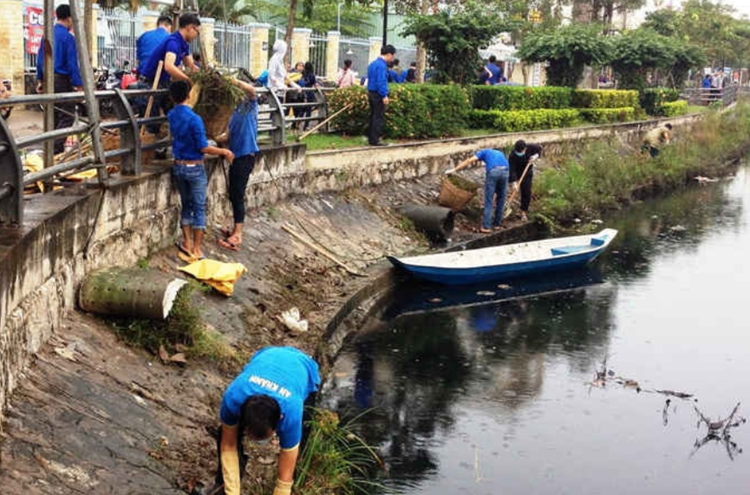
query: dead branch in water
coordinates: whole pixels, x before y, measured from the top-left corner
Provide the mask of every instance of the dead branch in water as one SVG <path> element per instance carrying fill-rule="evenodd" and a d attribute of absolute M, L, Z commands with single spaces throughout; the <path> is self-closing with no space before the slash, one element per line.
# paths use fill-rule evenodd
<path fill-rule="evenodd" d="M 707 433 L 703 438 L 696 440 L 691 457 L 702 447 L 712 441 L 721 442 L 725 447 L 729 458 L 733 461 L 736 454 L 742 453 L 742 449 L 731 438 L 730 429 L 737 427 L 746 422 L 746 418 L 737 416 L 741 404 L 738 402 L 730 414 L 724 419 L 713 421 L 699 410 L 697 406 L 693 406 L 695 411 L 699 417 L 697 428 L 704 424 L 707 426 Z"/>

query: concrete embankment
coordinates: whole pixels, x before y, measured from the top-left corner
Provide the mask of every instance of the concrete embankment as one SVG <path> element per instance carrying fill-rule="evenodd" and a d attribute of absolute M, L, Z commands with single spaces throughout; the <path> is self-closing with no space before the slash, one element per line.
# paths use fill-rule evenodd
<path fill-rule="evenodd" d="M 234 371 L 210 362 L 189 362 L 185 368 L 166 367 L 145 351 L 124 348 L 95 317 L 74 312 L 77 286 L 86 274 L 100 266 L 133 265 L 141 258 L 149 258 L 150 268 L 174 272 L 178 264 L 172 244 L 177 234 L 178 199 L 172 190 L 168 169 L 155 165 L 143 177 L 119 179 L 104 191 L 81 186 L 26 200 L 27 226 L 0 229 L 0 359 L 0 402 L 7 406 L 0 481 L 12 494 L 24 487 L 27 493 L 170 493 L 175 488 L 187 489 L 194 480 L 206 478 L 215 464 L 209 429 L 214 426 L 221 392 Z M 304 147 L 295 145 L 267 151 L 248 191 L 251 210 L 241 251 L 224 252 L 209 239 L 208 255 L 213 258 L 243 262 L 250 271 L 239 280 L 232 299 L 198 292 L 195 297 L 205 320 L 231 344 L 247 354 L 264 345 L 294 344 L 325 360 L 326 348 L 341 339 L 344 319 L 352 328 L 367 314 L 369 297 L 394 282 L 381 256 L 428 249 L 419 236 L 404 228 L 393 207 L 406 203 L 434 203 L 439 172 L 481 147 L 507 146 L 520 136 L 505 135 L 383 148 L 304 154 Z M 545 143 L 552 154 L 557 144 L 583 139 L 596 139 L 616 133 L 623 140 L 634 139 L 653 122 L 525 134 L 525 139 Z M 230 215 L 223 169 L 219 163 L 209 165 L 210 238 Z M 352 277 L 280 229 L 286 221 L 311 240 L 324 245 L 369 277 Z M 278 314 L 295 305 L 312 324 L 309 333 L 292 337 L 276 319 Z M 475 234 L 461 232 L 453 240 L 470 240 Z"/>

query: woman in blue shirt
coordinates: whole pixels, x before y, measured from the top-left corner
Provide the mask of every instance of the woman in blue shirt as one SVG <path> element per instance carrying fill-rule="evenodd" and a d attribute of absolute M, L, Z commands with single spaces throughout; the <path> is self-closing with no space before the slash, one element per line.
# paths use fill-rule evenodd
<path fill-rule="evenodd" d="M 234 79 L 234 83 L 245 91 L 246 97 L 236 108 L 229 122 L 229 147 L 236 157 L 229 167 L 228 187 L 230 200 L 232 207 L 234 224 L 233 229 L 224 231 L 225 238 L 218 238 L 218 244 L 229 250 L 237 251 L 242 241 L 242 232 L 245 215 L 245 195 L 249 176 L 253 171 L 259 150 L 257 142 L 258 112 L 258 104 L 255 89 L 253 85 Z"/>

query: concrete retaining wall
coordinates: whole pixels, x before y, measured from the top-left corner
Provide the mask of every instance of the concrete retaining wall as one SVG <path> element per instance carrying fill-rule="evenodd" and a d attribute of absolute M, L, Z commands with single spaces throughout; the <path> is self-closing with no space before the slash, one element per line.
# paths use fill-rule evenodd
<path fill-rule="evenodd" d="M 78 286 L 85 275 L 95 269 L 107 266 L 131 266 L 154 251 L 169 247 L 178 237 L 179 198 L 172 186 L 169 166 L 154 166 L 137 178 L 117 177 L 105 191 L 82 184 L 45 195 L 26 197 L 26 224 L 20 228 L 0 227 L 0 411 L 4 411 L 8 398 L 30 358 L 60 327 L 65 311 L 74 308 Z M 381 148 L 363 148 L 305 154 L 305 146 L 291 145 L 266 151 L 252 176 L 248 190 L 248 208 L 272 204 L 294 194 L 312 194 L 419 177 L 440 172 L 482 147 L 508 147 L 519 138 L 544 144 L 551 155 L 561 143 L 586 139 L 599 139 L 615 135 L 622 140 L 635 139 L 646 129 L 656 125 L 651 121 L 607 126 L 436 141 Z M 217 161 L 207 164 L 209 179 L 208 228 L 232 216 L 227 198 L 225 169 Z M 676 126 L 693 124 L 697 116 L 671 120 Z"/>

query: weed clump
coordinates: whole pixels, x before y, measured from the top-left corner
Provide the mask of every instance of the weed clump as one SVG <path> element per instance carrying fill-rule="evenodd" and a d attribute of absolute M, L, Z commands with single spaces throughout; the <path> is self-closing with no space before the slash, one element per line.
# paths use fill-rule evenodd
<path fill-rule="evenodd" d="M 374 449 L 367 445 L 364 440 L 355 434 L 352 427 L 357 418 L 345 424 L 341 424 L 337 414 L 327 410 L 312 408 L 312 416 L 307 425 L 310 431 L 303 447 L 297 467 L 297 477 L 295 483 L 295 493 L 302 495 L 371 493 L 378 483 L 371 481 L 372 475 L 377 468 L 382 466 L 382 462 Z"/>
<path fill-rule="evenodd" d="M 565 224 L 574 218 L 590 218 L 616 208 L 648 193 L 672 190 L 685 185 L 694 175 L 720 175 L 750 148 L 750 106 L 740 105 L 733 111 L 723 114 L 714 112 L 707 114 L 706 118 L 689 129 L 677 130 L 675 142 L 671 145 L 663 147 L 661 154 L 653 159 L 638 149 L 625 147 L 614 139 L 587 144 L 567 155 L 551 168 L 540 171 L 534 185 L 536 199 L 535 208 L 537 217 Z"/>
<path fill-rule="evenodd" d="M 144 349 L 154 354 L 158 354 L 160 348 L 164 348 L 168 353 L 183 352 L 190 358 L 204 358 L 222 363 L 234 363 L 240 359 L 235 350 L 224 341 L 223 336 L 214 330 L 207 328 L 202 321 L 200 312 L 197 306 L 191 299 L 195 287 L 190 284 L 185 286 L 178 292 L 169 316 L 163 321 L 146 319 L 118 318 L 107 318 L 110 326 L 118 337 L 130 346 Z"/>

